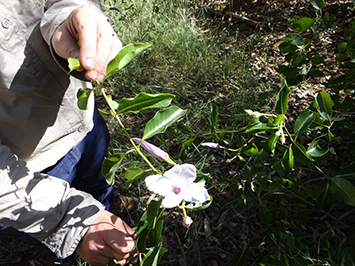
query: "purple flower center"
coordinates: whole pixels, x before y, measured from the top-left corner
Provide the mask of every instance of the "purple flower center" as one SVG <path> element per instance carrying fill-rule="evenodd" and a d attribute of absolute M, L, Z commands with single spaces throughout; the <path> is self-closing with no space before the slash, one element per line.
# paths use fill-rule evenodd
<path fill-rule="evenodd" d="M 177 195 L 181 192 L 181 188 L 177 187 L 178 186 L 173 186 L 171 190 L 173 190 L 171 191 Z"/>

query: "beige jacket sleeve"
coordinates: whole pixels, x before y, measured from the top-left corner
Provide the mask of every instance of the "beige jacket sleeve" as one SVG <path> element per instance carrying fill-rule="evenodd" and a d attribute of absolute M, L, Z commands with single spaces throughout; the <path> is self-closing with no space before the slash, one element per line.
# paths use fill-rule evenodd
<path fill-rule="evenodd" d="M 60 179 L 32 171 L 26 167 L 26 163 L 10 153 L 10 149 L 4 145 L 0 145 L 0 222 L 5 225 L 10 226 L 27 233 L 31 235 L 42 242 L 60 258 L 64 258 L 72 254 L 75 250 L 82 237 L 86 232 L 88 228 L 105 207 L 98 202 L 89 194 L 70 188 L 68 183 Z"/>
<path fill-rule="evenodd" d="M 39 173 L 44 169 L 52 165 L 83 139 L 92 126 L 93 99 L 90 100 L 91 109 L 83 112 L 76 107 L 76 90 L 91 85 L 68 76 L 58 65 L 50 52 L 50 39 L 56 27 L 61 24 L 72 10 L 80 5 L 88 5 L 100 11 L 99 1 L 80 0 L 46 1 L 16 1 L 0 0 L 0 15 L 8 20 L 8 27 L 0 33 L 0 63 L 1 67 L 0 78 L 0 223 L 27 233 L 42 242 L 60 258 L 64 258 L 72 254 L 89 227 L 105 207 L 87 193 L 70 188 L 69 184 L 63 180 Z"/>

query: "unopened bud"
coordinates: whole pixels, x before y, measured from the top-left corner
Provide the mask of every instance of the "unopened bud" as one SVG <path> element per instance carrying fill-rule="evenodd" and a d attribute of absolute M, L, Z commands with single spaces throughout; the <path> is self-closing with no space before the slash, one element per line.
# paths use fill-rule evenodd
<path fill-rule="evenodd" d="M 183 217 L 183 225 L 188 228 L 193 222 L 194 221 L 190 218 L 192 217 L 187 216 L 185 217 Z"/>

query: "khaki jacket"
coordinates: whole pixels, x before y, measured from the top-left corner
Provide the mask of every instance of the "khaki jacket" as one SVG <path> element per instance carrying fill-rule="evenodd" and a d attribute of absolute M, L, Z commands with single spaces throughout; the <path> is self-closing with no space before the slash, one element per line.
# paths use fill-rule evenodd
<path fill-rule="evenodd" d="M 53 165 L 84 138 L 88 131 L 92 130 L 93 98 L 90 102 L 91 108 L 86 111 L 79 110 L 76 103 L 76 94 L 78 89 L 90 86 L 90 84 L 70 76 L 65 70 L 67 65 L 65 60 L 56 57 L 50 47 L 50 39 L 56 28 L 65 20 L 72 10 L 83 4 L 101 10 L 98 0 L 0 0 L 0 196 L 0 223 L 30 234 L 43 243 L 60 258 L 64 258 L 72 254 L 88 228 L 105 207 L 88 194 L 71 188 L 68 183 L 57 178 L 41 174 L 41 171 Z"/>

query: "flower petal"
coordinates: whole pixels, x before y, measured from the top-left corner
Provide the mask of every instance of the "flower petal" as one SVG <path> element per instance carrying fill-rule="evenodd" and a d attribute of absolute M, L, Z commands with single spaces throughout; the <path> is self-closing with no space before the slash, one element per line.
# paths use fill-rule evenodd
<path fill-rule="evenodd" d="M 181 192 L 180 195 L 184 200 L 188 202 L 199 203 L 203 203 L 210 200 L 210 197 L 206 188 L 197 183 L 192 183 L 189 187 L 189 188 Z"/>
<path fill-rule="evenodd" d="M 161 175 L 152 175 L 145 178 L 145 182 L 148 189 L 149 190 L 162 196 L 164 196 L 171 191 L 173 184 L 169 179 Z"/>
<path fill-rule="evenodd" d="M 180 196 L 173 193 L 168 193 L 164 198 L 162 202 L 162 205 L 167 208 L 173 208 L 177 206 L 182 202 L 182 198 Z"/>
<path fill-rule="evenodd" d="M 165 171 L 164 176 L 172 180 L 174 180 L 178 179 L 180 183 L 181 179 L 185 180 L 192 183 L 196 178 L 196 169 L 194 165 L 190 164 L 184 164 L 180 165 L 176 165 L 166 172 Z"/>

